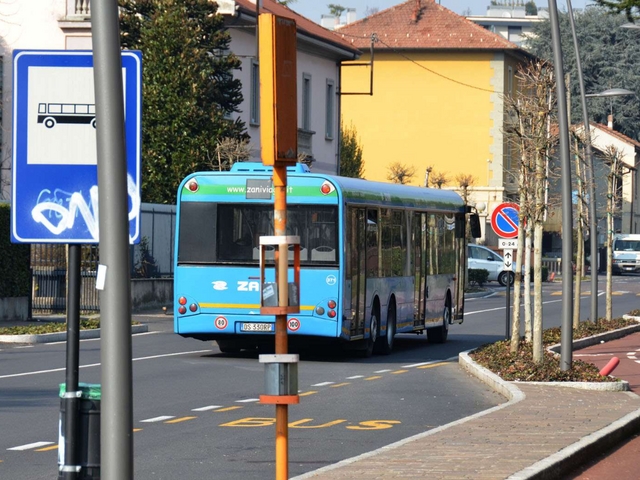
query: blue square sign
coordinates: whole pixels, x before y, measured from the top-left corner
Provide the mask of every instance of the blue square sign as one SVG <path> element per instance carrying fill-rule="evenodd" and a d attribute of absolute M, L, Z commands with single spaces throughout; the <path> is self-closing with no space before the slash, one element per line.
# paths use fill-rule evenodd
<path fill-rule="evenodd" d="M 13 149 L 11 215 L 11 240 L 15 243 L 99 243 L 99 237 L 96 126 L 92 51 L 16 50 L 13 57 Z M 140 190 L 142 90 L 142 55 L 136 51 L 122 51 L 122 72 L 124 96 L 128 205 L 131 243 L 139 243 L 140 227 Z"/>

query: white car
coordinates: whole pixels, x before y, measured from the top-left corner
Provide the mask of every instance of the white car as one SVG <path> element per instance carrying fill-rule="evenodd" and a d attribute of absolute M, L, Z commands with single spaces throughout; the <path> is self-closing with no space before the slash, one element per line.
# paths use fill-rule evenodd
<path fill-rule="evenodd" d="M 502 286 L 506 286 L 508 281 L 511 286 L 515 281 L 514 266 L 511 271 L 504 269 L 504 259 L 499 255 L 488 248 L 480 245 L 470 244 L 467 251 L 468 263 L 468 269 L 483 269 L 489 272 L 488 281 L 498 281 Z"/>

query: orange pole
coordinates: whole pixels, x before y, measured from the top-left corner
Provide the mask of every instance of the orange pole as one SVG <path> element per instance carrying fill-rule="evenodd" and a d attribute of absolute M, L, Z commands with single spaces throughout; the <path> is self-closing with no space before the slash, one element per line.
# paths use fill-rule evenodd
<path fill-rule="evenodd" d="M 276 480 L 288 480 L 288 404 L 277 404 L 276 409 Z M 273 170 L 274 202 L 274 235 L 279 236 L 285 236 L 287 215 L 286 208 L 286 191 L 287 179 L 286 166 L 274 165 Z M 279 306 L 288 306 L 288 245 L 279 245 L 279 253 L 277 261 L 277 281 L 279 296 Z M 278 314 L 276 318 L 275 341 L 275 354 L 288 354 L 288 340 L 286 324 L 287 314 Z"/>

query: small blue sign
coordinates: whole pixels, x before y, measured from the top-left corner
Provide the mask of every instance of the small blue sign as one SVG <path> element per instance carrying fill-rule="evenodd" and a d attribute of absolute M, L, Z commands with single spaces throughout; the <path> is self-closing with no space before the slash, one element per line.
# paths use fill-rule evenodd
<path fill-rule="evenodd" d="M 44 50 L 16 50 L 13 57 L 13 144 L 11 222 L 11 240 L 15 243 L 99 243 L 99 237 L 96 126 L 92 51 Z M 140 217 L 142 82 L 142 55 L 136 51 L 122 51 L 127 173 L 127 188 L 129 201 L 130 243 L 138 243 L 140 234 Z"/>

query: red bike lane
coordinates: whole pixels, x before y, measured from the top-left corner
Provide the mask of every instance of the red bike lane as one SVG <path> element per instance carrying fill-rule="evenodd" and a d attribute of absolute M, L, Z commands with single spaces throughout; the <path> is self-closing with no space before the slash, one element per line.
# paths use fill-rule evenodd
<path fill-rule="evenodd" d="M 621 338 L 582 349 L 573 351 L 573 359 L 593 363 L 600 369 L 604 368 L 615 356 L 619 359 L 619 364 L 611 373 L 614 377 L 627 381 L 632 392 L 640 395 L 640 331 Z M 613 478 L 617 480 L 640 480 L 640 432 L 613 450 L 605 451 L 591 462 L 575 472 L 566 480 L 607 480 Z"/>

